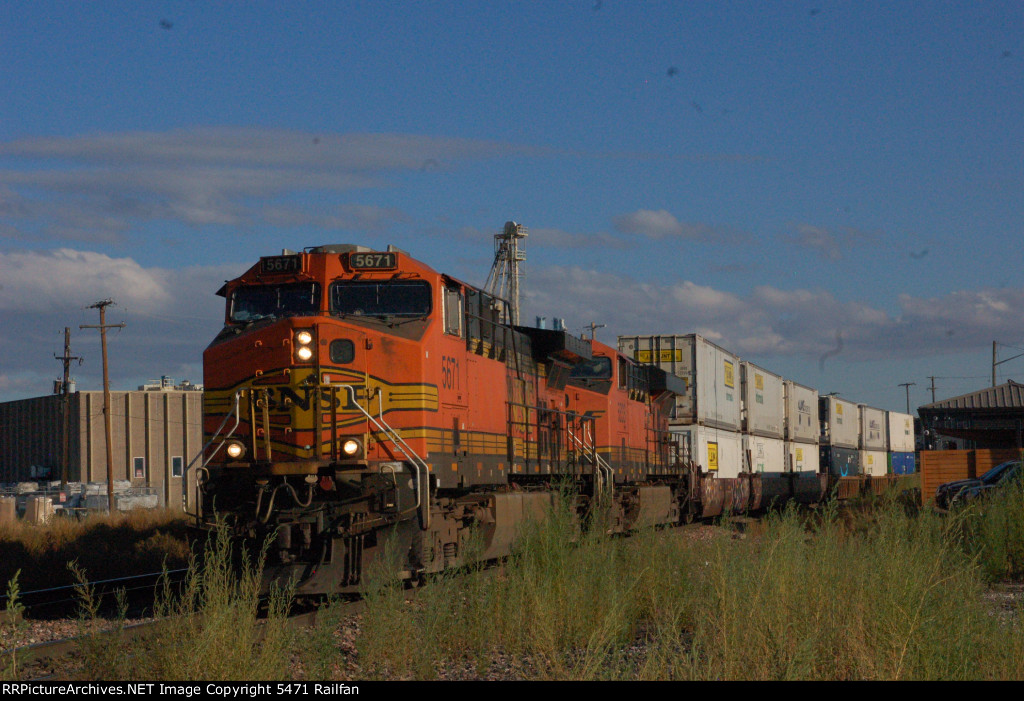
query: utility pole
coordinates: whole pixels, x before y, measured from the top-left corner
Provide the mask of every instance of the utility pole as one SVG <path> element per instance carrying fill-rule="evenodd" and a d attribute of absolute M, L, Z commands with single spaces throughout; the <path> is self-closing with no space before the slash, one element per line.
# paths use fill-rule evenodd
<path fill-rule="evenodd" d="M 910 415 L 909 388 L 910 386 L 914 386 L 917 384 L 913 382 L 909 382 L 907 383 L 902 383 L 897 386 L 906 387 L 906 413 Z"/>
<path fill-rule="evenodd" d="M 928 376 L 931 381 L 931 385 L 930 387 L 932 399 L 932 403 L 935 403 L 936 399 L 935 391 L 936 391 L 935 381 L 936 377 L 934 376 Z"/>
<path fill-rule="evenodd" d="M 596 329 L 606 327 L 606 324 L 597 324 L 592 322 L 586 327 L 591 329 L 591 341 L 595 340 L 595 335 Z"/>
<path fill-rule="evenodd" d="M 99 329 L 101 336 L 102 368 L 103 375 L 104 405 L 103 409 L 105 429 L 108 508 L 108 513 L 113 514 L 115 508 L 113 488 L 112 430 L 111 429 L 110 400 L 106 330 L 110 328 L 125 328 L 125 323 L 109 325 L 105 324 L 105 308 L 113 303 L 113 299 L 106 299 L 89 306 L 88 308 L 99 308 L 100 325 L 81 325 L 79 329 Z"/>
<path fill-rule="evenodd" d="M 55 359 L 61 360 L 63 364 L 63 378 L 61 386 L 61 392 L 63 396 L 62 405 L 62 458 L 61 489 L 62 495 L 66 495 L 69 467 L 70 444 L 69 437 L 69 422 L 70 416 L 69 401 L 70 379 L 70 364 L 72 360 L 78 360 L 80 366 L 83 358 L 70 355 L 70 328 L 64 327 L 64 356 L 58 356 L 54 355 Z"/>

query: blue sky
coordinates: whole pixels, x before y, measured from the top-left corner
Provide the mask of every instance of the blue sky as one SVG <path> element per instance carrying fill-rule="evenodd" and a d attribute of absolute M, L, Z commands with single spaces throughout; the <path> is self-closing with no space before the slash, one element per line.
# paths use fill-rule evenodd
<path fill-rule="evenodd" d="M 222 318 L 216 288 L 264 255 L 326 243 L 396 244 L 446 272 L 482 285 L 493 254 L 493 235 L 511 218 L 529 227 L 523 316 L 565 317 L 571 330 L 603 322 L 598 338 L 612 343 L 617 333 L 701 333 L 741 356 L 804 384 L 886 409 L 905 408 L 904 382 L 912 382 L 911 407 L 930 401 L 930 375 L 939 399 L 987 386 L 994 340 L 1001 360 L 1024 348 L 1021 228 L 1024 217 L 1024 5 L 1017 2 L 584 2 L 77 3 L 7 1 L 0 13 L 0 401 L 44 394 L 60 371 L 63 326 L 71 326 L 80 389 L 100 387 L 99 334 L 77 327 L 98 322 L 92 302 L 112 296 L 111 320 L 128 326 L 110 339 L 112 385 L 126 389 L 163 374 L 201 382 L 201 354 Z M 1024 378 L 1024 358 L 999 365 L 999 380 Z"/>

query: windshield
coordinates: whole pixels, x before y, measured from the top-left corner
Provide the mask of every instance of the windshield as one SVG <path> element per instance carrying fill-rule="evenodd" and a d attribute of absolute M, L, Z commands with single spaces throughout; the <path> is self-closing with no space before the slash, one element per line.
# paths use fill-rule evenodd
<path fill-rule="evenodd" d="M 332 313 L 375 316 L 424 317 L 431 312 L 431 288 L 427 282 L 414 280 L 388 280 L 386 281 L 337 281 L 330 288 L 330 309 Z"/>
<path fill-rule="evenodd" d="M 318 284 L 305 282 L 277 285 L 245 286 L 237 288 L 232 295 L 230 319 L 235 322 L 250 322 L 264 318 L 314 314 L 319 311 L 320 292 Z"/>
<path fill-rule="evenodd" d="M 611 359 L 604 357 L 596 357 L 591 360 L 574 366 L 570 373 L 570 377 L 574 379 L 610 379 L 612 375 Z"/>
<path fill-rule="evenodd" d="M 1003 463 L 992 468 L 981 476 L 980 479 L 984 484 L 992 484 L 1000 480 L 1008 474 L 1014 472 L 1013 468 L 1020 464 L 1014 461 Z"/>

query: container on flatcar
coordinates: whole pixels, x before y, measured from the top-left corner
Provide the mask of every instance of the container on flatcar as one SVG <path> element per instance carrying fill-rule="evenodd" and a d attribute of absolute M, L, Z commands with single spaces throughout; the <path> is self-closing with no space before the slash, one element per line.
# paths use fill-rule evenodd
<path fill-rule="evenodd" d="M 723 479 L 738 477 L 743 465 L 743 451 L 742 437 L 739 433 L 702 425 L 679 425 L 670 427 L 673 439 L 678 443 L 680 461 L 691 461 L 698 465 L 700 469 Z"/>
<path fill-rule="evenodd" d="M 889 411 L 886 418 L 888 432 L 889 450 L 895 453 L 913 453 L 915 446 L 914 424 L 912 415 Z"/>
<path fill-rule="evenodd" d="M 742 427 L 744 432 L 752 435 L 783 439 L 785 405 L 783 381 L 781 377 L 765 370 L 752 363 L 744 361 L 740 364 L 741 369 Z"/>
<path fill-rule="evenodd" d="M 886 451 L 870 450 L 859 451 L 862 474 L 874 477 L 880 477 L 885 476 L 888 472 L 889 467 L 888 462 L 888 454 Z"/>
<path fill-rule="evenodd" d="M 749 471 L 753 473 L 772 474 L 777 475 L 786 471 L 787 467 L 787 458 L 785 444 L 781 439 L 755 435 L 743 434 L 743 442 L 746 460 Z"/>
<path fill-rule="evenodd" d="M 817 390 L 797 383 L 787 379 L 784 384 L 785 419 L 784 424 L 784 438 L 789 441 L 818 444 L 821 430 L 819 424 L 819 400 Z"/>
<path fill-rule="evenodd" d="M 820 442 L 838 448 L 850 449 L 855 451 L 860 448 L 859 438 L 860 426 L 858 408 L 856 404 L 839 398 L 833 395 L 819 397 L 819 421 L 821 429 Z"/>
<path fill-rule="evenodd" d="M 873 408 L 862 404 L 857 406 L 860 418 L 860 449 L 868 451 L 888 451 L 886 414 L 885 410 Z"/>
<path fill-rule="evenodd" d="M 916 460 L 914 452 L 890 452 L 889 456 L 890 470 L 892 474 L 899 475 L 913 474 L 916 470 Z"/>
<path fill-rule="evenodd" d="M 817 473 L 819 469 L 819 461 L 818 448 L 817 444 L 813 444 L 791 441 L 785 441 L 786 463 L 786 471 L 797 473 Z"/>
<path fill-rule="evenodd" d="M 860 457 L 859 451 L 854 448 L 839 447 L 823 443 L 819 447 L 819 454 L 821 470 L 835 477 L 853 477 L 861 474 Z"/>
<path fill-rule="evenodd" d="M 618 349 L 642 364 L 651 364 L 686 381 L 686 392 L 676 397 L 670 421 L 673 425 L 686 425 L 697 424 L 732 431 L 740 430 L 740 382 L 738 357 L 696 334 L 681 335 L 618 336 Z"/>
<path fill-rule="evenodd" d="M 795 500 L 801 503 L 813 503 L 819 501 L 823 496 L 825 485 L 819 477 L 819 465 L 820 457 L 817 443 L 809 443 L 790 441 L 785 441 L 786 461 L 786 470 L 792 474 L 792 493 Z"/>

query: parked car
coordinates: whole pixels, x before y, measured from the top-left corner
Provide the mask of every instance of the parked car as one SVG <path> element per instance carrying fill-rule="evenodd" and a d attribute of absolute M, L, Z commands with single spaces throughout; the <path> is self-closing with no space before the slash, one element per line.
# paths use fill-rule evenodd
<path fill-rule="evenodd" d="M 992 468 L 978 478 L 959 480 L 942 484 L 937 488 L 935 498 L 935 506 L 941 509 L 948 509 L 956 507 L 985 494 L 990 490 L 1011 482 L 1024 474 L 1021 461 L 1007 461 Z"/>

